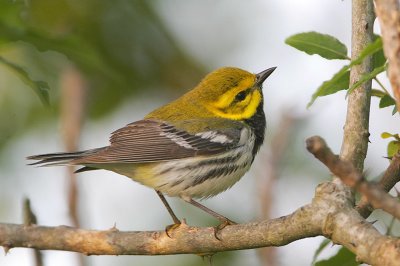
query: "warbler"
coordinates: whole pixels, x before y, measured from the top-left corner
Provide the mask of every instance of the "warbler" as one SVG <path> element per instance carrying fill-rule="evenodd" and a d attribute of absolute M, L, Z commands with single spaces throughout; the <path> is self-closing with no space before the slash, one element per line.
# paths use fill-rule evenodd
<path fill-rule="evenodd" d="M 47 166 L 56 165 L 79 165 L 84 166 L 75 172 L 100 169 L 109 170 L 125 176 L 155 190 L 167 209 L 175 224 L 181 224 L 163 195 L 178 197 L 210 214 L 226 225 L 234 222 L 199 203 L 193 199 L 205 199 L 216 195 L 232 187 L 249 169 L 264 140 L 266 121 L 263 109 L 263 99 L 262 84 L 276 68 L 275 66 L 255 75 L 239 68 L 225 67 L 209 73 L 196 87 L 177 99 L 149 113 L 144 119 L 129 124 L 111 133 L 110 146 L 69 153 L 54 153 L 31 156 L 27 159 L 39 160 L 31 165 Z"/>

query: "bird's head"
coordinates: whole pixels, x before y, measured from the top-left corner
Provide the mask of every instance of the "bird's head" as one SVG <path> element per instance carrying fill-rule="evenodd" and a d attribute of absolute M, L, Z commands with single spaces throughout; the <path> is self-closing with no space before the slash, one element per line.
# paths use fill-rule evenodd
<path fill-rule="evenodd" d="M 209 111 L 217 117 L 235 120 L 245 120 L 250 118 L 255 115 L 259 106 L 263 101 L 262 84 L 266 79 L 277 67 L 273 67 L 268 69 L 257 74 L 253 74 L 242 69 L 230 67 L 224 67 L 212 72 L 205 77 L 192 92 L 192 96 L 199 100 L 206 108 Z"/>

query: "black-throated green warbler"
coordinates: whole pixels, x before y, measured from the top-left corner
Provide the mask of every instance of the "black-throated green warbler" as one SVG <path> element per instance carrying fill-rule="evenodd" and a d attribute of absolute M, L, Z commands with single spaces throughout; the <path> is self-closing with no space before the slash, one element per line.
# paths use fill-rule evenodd
<path fill-rule="evenodd" d="M 234 223 L 225 217 L 209 209 L 197 202 L 193 198 L 203 199 L 219 194 L 234 185 L 249 169 L 263 141 L 266 123 L 263 108 L 262 82 L 274 71 L 275 66 L 257 74 L 253 74 L 237 68 L 226 67 L 217 70 L 209 74 L 193 89 L 176 100 L 149 113 L 144 119 L 132 123 L 113 132 L 110 138 L 110 146 L 71 153 L 55 153 L 31 156 L 27 159 L 40 160 L 33 165 L 83 165 L 77 172 L 99 169 L 109 170 L 126 176 L 146 186 L 155 189 L 176 224 L 181 223 L 168 204 L 163 195 L 181 198 L 185 201 L 209 213 L 224 223 Z"/>

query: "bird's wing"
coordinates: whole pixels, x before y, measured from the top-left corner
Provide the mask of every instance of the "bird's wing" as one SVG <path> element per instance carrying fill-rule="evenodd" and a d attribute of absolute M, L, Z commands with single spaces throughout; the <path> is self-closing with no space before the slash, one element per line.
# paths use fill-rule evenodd
<path fill-rule="evenodd" d="M 161 161 L 178 159 L 196 156 L 218 154 L 237 146 L 240 139 L 241 129 L 238 125 L 225 129 L 221 126 L 215 126 L 221 124 L 212 119 L 208 121 L 202 120 L 185 121 L 178 126 L 155 120 L 145 119 L 130 124 L 112 133 L 110 140 L 111 145 L 95 153 L 73 161 L 77 164 L 120 163 L 140 163 Z M 195 134 L 181 128 L 192 128 L 189 123 L 194 123 L 193 126 L 198 127 L 203 124 L 201 131 L 197 130 Z"/>

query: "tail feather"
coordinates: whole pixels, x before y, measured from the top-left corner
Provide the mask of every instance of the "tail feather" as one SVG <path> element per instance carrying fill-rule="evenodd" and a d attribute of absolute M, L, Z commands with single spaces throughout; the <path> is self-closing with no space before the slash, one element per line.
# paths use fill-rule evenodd
<path fill-rule="evenodd" d="M 26 158 L 29 160 L 37 160 L 37 162 L 30 163 L 29 165 L 47 166 L 66 165 L 74 165 L 73 160 L 80 159 L 86 156 L 91 155 L 105 148 L 106 147 L 102 147 L 102 148 L 93 149 L 89 150 L 74 152 L 64 152 L 54 153 L 44 154 L 29 156 Z"/>

